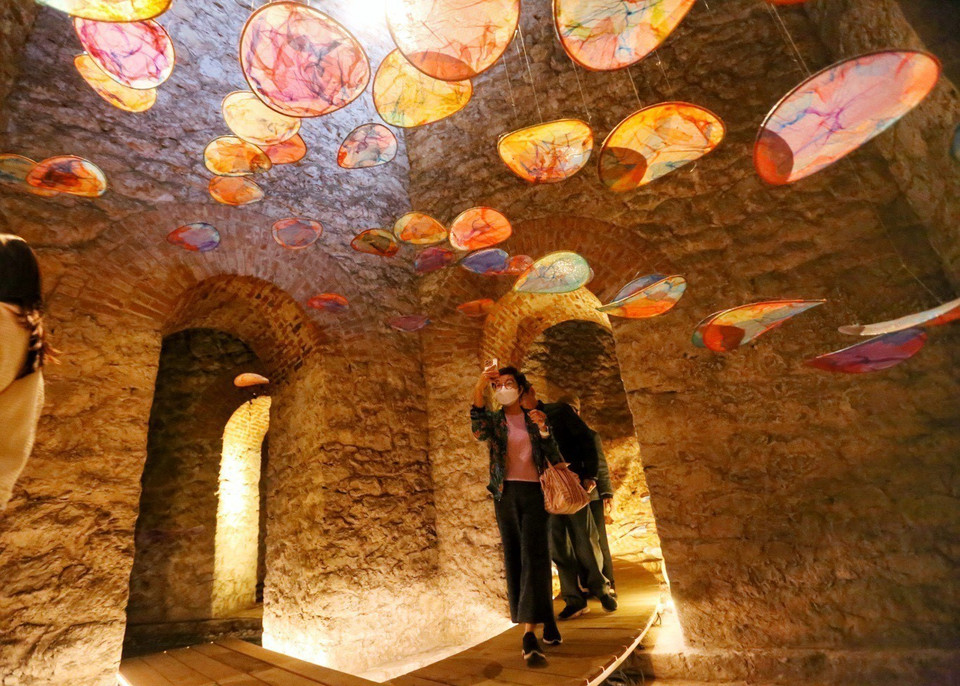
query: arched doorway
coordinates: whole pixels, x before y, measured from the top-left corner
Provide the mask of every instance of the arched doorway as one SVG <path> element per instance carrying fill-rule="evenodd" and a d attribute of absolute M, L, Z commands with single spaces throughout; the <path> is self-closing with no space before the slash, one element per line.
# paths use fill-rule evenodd
<path fill-rule="evenodd" d="M 263 372 L 261 362 L 246 343 L 232 335 L 215 329 L 187 329 L 167 336 L 163 342 L 149 426 L 147 452 L 135 539 L 134 567 L 131 575 L 124 654 L 131 655 L 200 642 L 214 637 L 231 636 L 257 640 L 262 632 L 262 610 L 258 606 L 258 588 L 262 599 L 265 538 L 263 495 L 270 399 L 265 386 L 237 387 L 233 380 L 242 372 Z"/>

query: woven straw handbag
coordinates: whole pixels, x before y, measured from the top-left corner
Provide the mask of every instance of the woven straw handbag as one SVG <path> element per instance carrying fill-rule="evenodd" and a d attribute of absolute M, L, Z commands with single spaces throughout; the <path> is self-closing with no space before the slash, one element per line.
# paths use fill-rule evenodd
<path fill-rule="evenodd" d="M 567 463 L 563 462 L 552 464 L 548 463 L 547 469 L 540 476 L 540 480 L 544 497 L 545 508 L 548 513 L 559 515 L 567 515 L 576 513 L 588 504 L 591 496 L 581 486 L 579 478 L 569 467 Z"/>

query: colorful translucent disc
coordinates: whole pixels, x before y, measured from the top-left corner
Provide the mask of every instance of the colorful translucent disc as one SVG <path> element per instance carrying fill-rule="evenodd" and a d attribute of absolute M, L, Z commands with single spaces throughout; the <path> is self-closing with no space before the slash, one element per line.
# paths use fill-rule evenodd
<path fill-rule="evenodd" d="M 308 247 L 316 242 L 322 234 L 324 228 L 320 222 L 313 220 L 301 218 L 287 218 L 277 221 L 272 228 L 272 234 L 276 242 L 285 248 L 297 250 Z"/>
<path fill-rule="evenodd" d="M 115 107 L 130 112 L 142 112 L 151 108 L 156 102 L 157 94 L 155 89 L 140 90 L 128 87 L 116 81 L 104 72 L 88 54 L 82 54 L 75 57 L 74 62 L 76 69 L 89 86 L 102 98 Z"/>
<path fill-rule="evenodd" d="M 345 139 L 338 152 L 338 165 L 344 168 L 352 169 L 372 167 L 388 163 L 396 157 L 398 146 L 397 138 L 390 129 L 380 124 L 365 124 L 353 130 Z"/>
<path fill-rule="evenodd" d="M 388 322 L 392 329 L 404 332 L 416 332 L 428 326 L 431 322 L 425 315 L 407 315 L 393 318 Z"/>
<path fill-rule="evenodd" d="M 808 78 L 785 96 L 765 118 L 754 147 L 754 162 L 759 175 L 768 183 L 780 185 L 794 182 L 817 172 L 842 158 L 891 126 L 925 98 L 939 79 L 940 65 L 937 59 L 925 53 L 910 51 L 884 51 L 865 55 L 840 62 Z"/>
<path fill-rule="evenodd" d="M 344 296 L 333 293 L 323 293 L 308 299 L 307 304 L 310 308 L 322 311 L 337 313 L 343 312 L 348 308 L 349 302 Z"/>
<path fill-rule="evenodd" d="M 272 163 L 268 156 L 258 147 L 237 137 L 231 136 L 222 136 L 211 141 L 204 150 L 204 161 L 206 168 L 215 174 L 223 176 L 241 176 L 261 172 L 272 168 Z"/>
<path fill-rule="evenodd" d="M 307 154 L 307 148 L 301 136 L 298 133 L 288 140 L 281 143 L 264 147 L 263 151 L 274 165 L 289 164 L 300 161 Z"/>
<path fill-rule="evenodd" d="M 686 289 L 686 280 L 680 276 L 665 277 L 661 275 L 652 275 L 652 277 L 644 277 L 633 282 L 620 292 L 615 301 L 598 309 L 608 315 L 634 319 L 648 318 L 660 315 L 672 309 L 683 295 Z M 635 284 L 633 289 L 623 293 L 628 288 Z"/>
<path fill-rule="evenodd" d="M 496 304 L 492 299 L 479 299 L 461 304 L 457 308 L 458 312 L 472 318 L 478 318 L 485 317 Z"/>
<path fill-rule="evenodd" d="M 450 243 L 457 250 L 469 251 L 483 249 L 499 243 L 509 238 L 512 232 L 512 227 L 508 219 L 498 211 L 487 207 L 476 207 L 467 210 L 460 214 L 452 223 L 449 231 Z"/>
<path fill-rule="evenodd" d="M 193 252 L 207 252 L 216 249 L 220 244 L 221 238 L 217 228 L 205 222 L 198 222 L 179 227 L 167 235 L 167 242 Z"/>
<path fill-rule="evenodd" d="M 584 68 L 597 71 L 621 69 L 637 62 L 658 47 L 677 26 L 694 4 L 696 0 L 554 0 L 553 6 L 555 26 L 562 46 L 571 59 Z"/>
<path fill-rule="evenodd" d="M 505 251 L 495 248 L 477 251 L 470 254 L 463 258 L 460 263 L 461 267 L 467 270 L 478 274 L 489 275 L 498 275 L 504 273 L 508 269 L 510 257 Z"/>
<path fill-rule="evenodd" d="M 782 300 L 755 303 L 734 308 L 711 315 L 698 324 L 693 340 L 694 344 L 718 352 L 729 352 L 752 341 L 761 335 L 781 325 L 788 320 L 810 309 L 823 304 L 826 300 Z"/>
<path fill-rule="evenodd" d="M 0 154 L 0 184 L 29 192 L 42 197 L 49 197 L 57 195 L 58 191 L 47 190 L 33 187 L 27 183 L 26 179 L 37 163 L 33 160 L 26 157 L 14 154 Z"/>
<path fill-rule="evenodd" d="M 510 259 L 506 268 L 502 273 L 503 275 L 518 276 L 522 274 L 532 266 L 534 262 L 533 258 L 527 255 L 518 255 L 510 258 Z"/>
<path fill-rule="evenodd" d="M 431 77 L 419 71 L 405 59 L 398 49 L 388 54 L 380 65 L 374 78 L 373 93 L 374 104 L 381 118 L 389 124 L 403 128 L 417 127 L 440 120 L 457 112 L 467 105 L 472 95 L 472 85 L 470 81 L 442 81 Z"/>
<path fill-rule="evenodd" d="M 243 177 L 229 177 L 215 176 L 209 180 L 209 191 L 212 198 L 218 202 L 228 205 L 239 206 L 255 203 L 263 199 L 264 193 L 260 186 L 250 179 Z"/>
<path fill-rule="evenodd" d="M 612 190 L 619 192 L 628 191 L 651 182 L 713 151 L 724 137 L 724 126 L 717 116 L 705 109 L 688 103 L 669 102 L 642 109 L 626 118 L 612 130 L 604 142 L 598 159 L 598 170 L 601 181 Z"/>
<path fill-rule="evenodd" d="M 523 274 L 519 277 L 513 287 L 513 291 L 529 293 L 564 293 L 576 290 L 588 282 L 591 275 L 591 270 L 586 260 L 581 256 L 572 252 L 553 252 L 539 259 Z"/>
<path fill-rule="evenodd" d="M 260 374 L 252 373 L 242 373 L 235 377 L 234 381 L 234 385 L 239 388 L 245 388 L 268 384 L 270 380 Z"/>
<path fill-rule="evenodd" d="M 449 81 L 469 79 L 489 69 L 508 47 L 517 28 L 520 12 L 520 0 L 395 0 L 387 4 L 387 22 L 395 42 L 406 59 L 418 69 L 433 78 Z"/>
<path fill-rule="evenodd" d="M 134 89 L 149 89 L 159 86 L 168 79 L 173 70 L 175 62 L 175 51 L 172 41 L 164 28 L 155 21 L 145 21 L 114 23 L 75 18 L 73 23 L 76 32 L 85 51 L 102 71 L 119 83 Z"/>
<path fill-rule="evenodd" d="M 925 326 L 933 326 L 945 324 L 960 319 L 960 299 L 956 299 L 937 307 L 896 319 L 869 325 L 851 325 L 838 327 L 840 332 L 848 335 L 873 336 L 891 333 L 914 327 Z"/>
<path fill-rule="evenodd" d="M 390 232 L 380 229 L 371 229 L 363 232 L 354 238 L 351 242 L 351 247 L 359 252 L 386 257 L 393 257 L 399 250 L 399 245 L 396 239 Z"/>
<path fill-rule="evenodd" d="M 102 170 L 92 162 L 76 156 L 57 156 L 40 161 L 27 175 L 26 182 L 31 186 L 48 191 L 55 191 L 83 197 L 97 197 L 103 195 L 107 189 L 107 180 Z"/>
<path fill-rule="evenodd" d="M 76 17 L 105 22 L 129 22 L 147 20 L 160 15 L 168 9 L 173 0 L 37 0 L 42 4 Z"/>
<path fill-rule="evenodd" d="M 441 242 L 447 238 L 448 233 L 445 227 L 436 220 L 428 215 L 418 212 L 411 212 L 398 219 L 394 226 L 394 235 L 402 241 L 416 245 L 428 245 Z"/>
<path fill-rule="evenodd" d="M 455 262 L 457 258 L 454 252 L 442 247 L 429 247 L 419 253 L 415 259 L 414 265 L 415 271 L 419 274 L 425 274 L 437 271 Z"/>
<path fill-rule="evenodd" d="M 359 96 L 367 85 L 370 75 L 369 61 L 359 42 L 344 27 L 322 12 L 297 2 L 276 2 L 265 5 L 251 15 L 242 31 L 239 53 L 242 70 L 252 91 L 267 104 L 279 112 L 294 117 L 316 117 L 341 109 Z"/>
<path fill-rule="evenodd" d="M 806 364 L 825 371 L 854 374 L 884 370 L 895 366 L 917 354 L 926 343 L 927 334 L 923 329 L 912 328 L 879 336 L 840 350 L 807 360 Z"/>
<path fill-rule="evenodd" d="M 592 152 L 594 141 L 590 127 L 580 120 L 564 119 L 525 128 L 502 136 L 498 143 L 498 153 L 509 169 L 520 178 L 533 183 L 553 183 L 562 181 L 572 176 L 585 166 Z"/>
<path fill-rule="evenodd" d="M 276 145 L 290 139 L 298 133 L 301 124 L 299 119 L 281 114 L 267 106 L 250 91 L 236 91 L 227 95 L 222 102 L 221 111 L 226 124 L 235 135 L 243 140 L 258 146 Z"/>

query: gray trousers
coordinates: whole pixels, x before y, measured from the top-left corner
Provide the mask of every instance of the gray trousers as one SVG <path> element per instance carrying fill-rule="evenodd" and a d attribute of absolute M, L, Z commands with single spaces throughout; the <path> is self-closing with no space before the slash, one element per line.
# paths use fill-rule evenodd
<path fill-rule="evenodd" d="M 598 533 L 599 546 L 601 551 L 603 561 L 601 570 L 605 578 L 609 581 L 611 588 L 615 587 L 612 558 L 607 537 L 604 510 L 604 500 L 600 499 L 592 499 L 588 506 L 592 513 L 593 517 Z"/>
<path fill-rule="evenodd" d="M 582 569 L 585 573 L 583 580 L 590 591 L 598 597 L 609 594 L 609 580 L 602 573 L 603 560 L 597 528 L 589 505 L 572 515 L 550 515 L 551 558 L 557 566 L 563 600 L 568 604 L 581 605 L 585 603 L 578 584 L 578 577 Z"/>

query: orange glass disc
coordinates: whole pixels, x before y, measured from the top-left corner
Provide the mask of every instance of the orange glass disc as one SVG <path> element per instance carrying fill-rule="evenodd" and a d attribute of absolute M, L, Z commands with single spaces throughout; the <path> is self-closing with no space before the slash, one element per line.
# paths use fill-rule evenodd
<path fill-rule="evenodd" d="M 512 234 L 512 227 L 508 219 L 501 213 L 491 208 L 485 207 L 475 207 L 467 210 L 460 214 L 452 223 L 450 229 L 450 243 L 455 249 L 465 251 L 472 251 L 490 247 L 506 240 Z"/>
<path fill-rule="evenodd" d="M 76 156 L 59 156 L 46 159 L 36 165 L 28 174 L 26 178 L 27 183 L 33 187 L 51 191 L 55 191 L 83 197 L 97 197 L 103 195 L 107 189 L 107 180 L 102 170 L 90 161 Z"/>
<path fill-rule="evenodd" d="M 120 23 L 93 21 L 76 17 L 73 22 L 76 33 L 84 49 L 102 71 L 121 84 L 136 89 L 148 89 L 157 87 L 168 79 L 175 65 L 175 50 L 170 36 L 160 24 L 152 20 Z"/>
<path fill-rule="evenodd" d="M 281 143 L 264 147 L 263 151 L 274 165 L 297 163 L 307 154 L 307 148 L 301 136 L 297 134 L 291 138 Z"/>
<path fill-rule="evenodd" d="M 34 187 L 28 184 L 26 179 L 37 163 L 33 160 L 26 157 L 14 154 L 0 154 L 0 185 L 8 186 L 29 192 L 42 197 L 54 197 L 58 192 Z"/>
<path fill-rule="evenodd" d="M 243 176 L 268 170 L 272 167 L 272 163 L 268 156 L 258 147 L 239 138 L 232 136 L 223 136 L 212 140 L 204 150 L 204 161 L 206 168 L 215 174 L 223 176 Z"/>
<path fill-rule="evenodd" d="M 495 302 L 491 299 L 480 299 L 461 304 L 457 308 L 458 312 L 472 318 L 476 318 L 485 317 L 494 306 Z"/>
<path fill-rule="evenodd" d="M 298 2 L 281 1 L 264 5 L 250 16 L 241 35 L 239 53 L 242 70 L 251 90 L 268 105 L 282 114 L 294 117 L 316 117 L 341 109 L 360 96 L 369 81 L 370 65 L 363 48 L 349 31 L 323 12 Z"/>
<path fill-rule="evenodd" d="M 348 308 L 349 304 L 348 299 L 341 295 L 334 293 L 322 293 L 310 298 L 307 302 L 307 306 L 315 310 L 337 313 L 342 312 Z"/>
<path fill-rule="evenodd" d="M 117 82 L 102 70 L 90 56 L 84 53 L 75 57 L 74 63 L 80 75 L 98 95 L 112 105 L 120 109 L 131 112 L 142 112 L 148 110 L 155 104 L 157 96 L 156 89 L 134 89 Z"/>
<path fill-rule="evenodd" d="M 394 234 L 399 240 L 416 245 L 428 245 L 441 242 L 447 238 L 447 229 L 435 219 L 423 213 L 411 212 L 398 219 L 394 227 Z"/>
<path fill-rule="evenodd" d="M 373 92 L 374 103 L 379 114 L 386 123 L 403 128 L 411 128 L 438 121 L 457 112 L 467 105 L 472 95 L 472 85 L 470 81 L 444 81 L 427 76 L 407 61 L 398 49 L 388 54 L 380 65 L 374 79 Z"/>
<path fill-rule="evenodd" d="M 580 120 L 564 119 L 525 128 L 502 136 L 498 143 L 498 153 L 509 169 L 519 177 L 532 183 L 554 183 L 562 181 L 572 176 L 585 166 L 592 152 L 594 141 L 590 127 Z"/>
<path fill-rule="evenodd" d="M 160 15 L 168 9 L 173 0 L 38 0 L 39 3 L 73 16 L 104 22 L 127 22 L 147 20 Z"/>
<path fill-rule="evenodd" d="M 380 229 L 369 229 L 356 236 L 351 242 L 351 247 L 359 252 L 376 255 L 384 257 L 393 257 L 398 253 L 400 247 L 395 237 L 387 231 Z"/>
<path fill-rule="evenodd" d="M 520 11 L 520 0 L 394 0 L 387 4 L 387 19 L 389 28 L 396 44 L 407 60 L 422 72 L 434 78 L 449 81 L 469 79 L 489 69 L 508 47 L 518 26 Z"/>
<path fill-rule="evenodd" d="M 708 110 L 692 104 L 680 102 L 668 102 L 641 109 L 620 122 L 608 135 L 602 146 L 598 162 L 598 170 L 601 181 L 611 190 L 625 192 L 649 183 L 713 151 L 724 138 L 724 126 L 718 117 Z"/>
<path fill-rule="evenodd" d="M 221 110 L 225 123 L 235 135 L 243 140 L 258 146 L 266 146 L 278 144 L 288 140 L 298 133 L 301 124 L 299 119 L 280 114 L 263 103 L 250 91 L 236 91 L 227 95 L 222 102 Z"/>
<path fill-rule="evenodd" d="M 216 176 L 210 179 L 209 186 L 210 195 L 218 202 L 229 205 L 238 206 L 255 203 L 263 199 L 264 193 L 260 186 L 249 178 L 237 176 L 232 177 L 222 176 Z"/>

